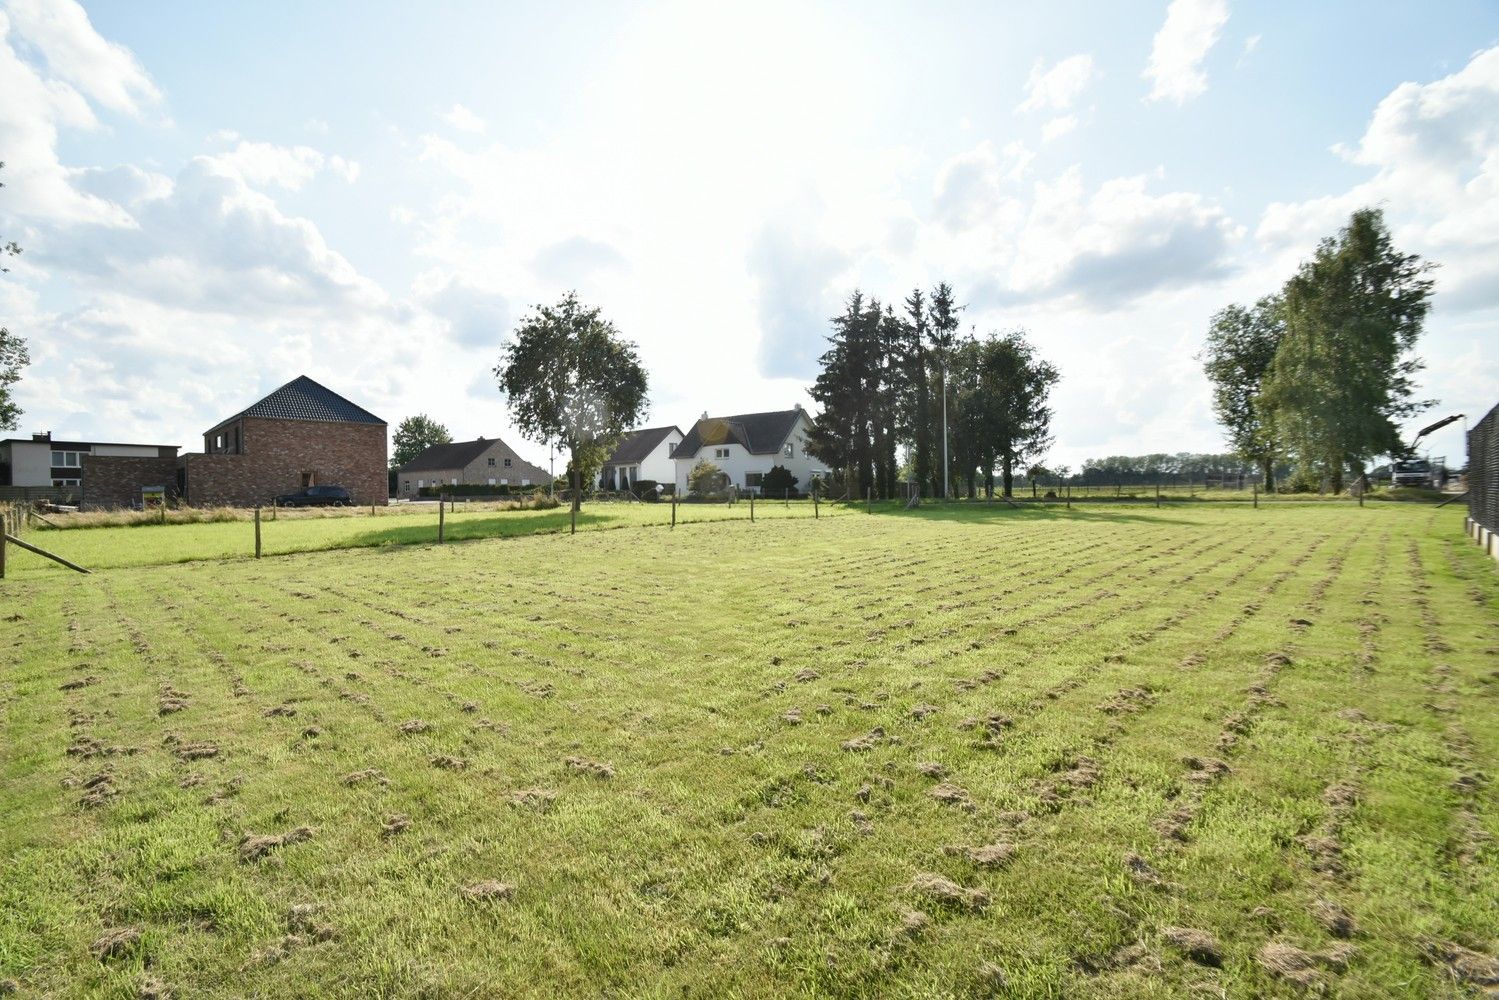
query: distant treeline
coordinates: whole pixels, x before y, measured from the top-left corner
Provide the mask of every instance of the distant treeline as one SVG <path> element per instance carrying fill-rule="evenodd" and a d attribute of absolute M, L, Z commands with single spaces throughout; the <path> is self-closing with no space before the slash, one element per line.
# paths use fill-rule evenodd
<path fill-rule="evenodd" d="M 1183 453 L 1172 454 L 1161 453 L 1135 456 L 1113 456 L 1087 459 L 1079 473 L 1069 478 L 1071 482 L 1084 485 L 1131 484 L 1152 484 L 1159 480 L 1219 481 L 1243 476 L 1245 483 L 1257 482 L 1261 473 L 1257 464 L 1233 453 Z M 1279 469 L 1278 475 L 1286 475 L 1289 469 Z"/>

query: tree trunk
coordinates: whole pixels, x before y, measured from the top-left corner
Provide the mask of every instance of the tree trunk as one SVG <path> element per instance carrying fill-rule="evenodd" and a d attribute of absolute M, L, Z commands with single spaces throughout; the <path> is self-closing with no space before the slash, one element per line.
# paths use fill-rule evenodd
<path fill-rule="evenodd" d="M 1274 464 L 1273 457 L 1268 456 L 1262 459 L 1262 465 L 1264 485 L 1264 491 L 1268 493 L 1273 493 L 1275 489 L 1274 476 L 1273 470 Z"/>
<path fill-rule="evenodd" d="M 1331 491 L 1335 497 L 1342 494 L 1344 486 L 1344 474 L 1342 466 L 1340 462 L 1329 463 L 1330 467 Z"/>
<path fill-rule="evenodd" d="M 575 512 L 579 511 L 581 506 L 581 477 L 577 462 L 576 452 L 569 466 L 569 485 L 571 493 L 571 509 Z"/>
<path fill-rule="evenodd" d="M 1002 476 L 1003 496 L 1010 499 L 1013 495 L 1013 456 L 1007 452 L 1002 457 Z"/>
<path fill-rule="evenodd" d="M 992 501 L 994 494 L 994 483 L 995 479 L 992 464 L 985 468 L 984 473 L 984 490 L 986 500 Z"/>

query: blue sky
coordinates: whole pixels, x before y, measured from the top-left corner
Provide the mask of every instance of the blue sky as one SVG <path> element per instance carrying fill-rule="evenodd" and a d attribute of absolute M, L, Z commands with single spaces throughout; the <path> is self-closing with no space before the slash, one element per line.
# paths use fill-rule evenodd
<path fill-rule="evenodd" d="M 805 399 L 829 316 L 854 286 L 891 301 L 942 278 L 953 282 L 976 330 L 1024 328 L 1062 371 L 1053 459 L 1076 466 L 1091 455 L 1221 448 L 1195 353 L 1214 309 L 1270 291 L 1356 206 L 1382 204 L 1402 246 L 1443 263 L 1428 340 L 1427 394 L 1475 417 L 1499 399 L 1499 245 L 1499 9 L 1491 4 L 1252 4 L 1218 0 L 1125 4 L 300 4 L 0 2 L 0 115 L 0 232 L 28 250 L 0 287 L 0 321 L 31 339 L 36 361 L 20 388 L 24 430 L 195 445 L 203 428 L 299 373 L 311 374 L 390 420 L 428 411 L 461 437 L 502 434 L 518 445 L 489 373 L 506 332 L 530 305 L 576 288 L 638 342 L 652 374 L 652 422 L 687 424 L 700 413 L 780 408 Z M 1437 442 L 1438 452 L 1461 453 L 1456 427 Z"/>

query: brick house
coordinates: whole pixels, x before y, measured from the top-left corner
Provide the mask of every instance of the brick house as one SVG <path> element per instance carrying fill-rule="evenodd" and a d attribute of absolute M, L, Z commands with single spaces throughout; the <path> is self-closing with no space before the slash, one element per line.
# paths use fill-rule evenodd
<path fill-rule="evenodd" d="M 548 472 L 524 460 L 502 440 L 480 438 L 472 441 L 433 445 L 397 470 L 397 492 L 400 497 L 413 498 L 422 487 L 466 485 L 508 486 L 513 488 L 546 486 L 551 480 Z"/>
<path fill-rule="evenodd" d="M 270 503 L 274 497 L 314 485 L 338 485 L 348 489 L 356 505 L 388 503 L 387 426 L 383 420 L 304 375 L 300 376 L 242 411 L 218 423 L 204 434 L 204 453 L 183 455 L 177 465 L 178 489 L 185 502 L 195 506 L 225 505 L 248 506 Z"/>
<path fill-rule="evenodd" d="M 178 446 L 111 442 L 54 440 L 50 432 L 33 434 L 30 439 L 16 438 L 0 440 L 0 487 L 11 487 L 7 495 L 46 496 L 65 502 L 76 502 L 82 507 L 92 509 L 140 506 L 144 488 L 161 488 L 170 493 L 175 491 Z"/>

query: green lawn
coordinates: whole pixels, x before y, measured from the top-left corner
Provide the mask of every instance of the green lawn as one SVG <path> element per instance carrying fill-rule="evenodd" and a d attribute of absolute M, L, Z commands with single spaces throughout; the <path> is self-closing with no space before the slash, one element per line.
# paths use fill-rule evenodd
<path fill-rule="evenodd" d="M 23 539 L 92 570 L 254 557 L 254 522 L 235 520 L 209 523 L 51 529 L 43 526 L 24 534 Z M 382 508 L 375 517 L 359 507 L 342 516 L 322 516 L 324 511 L 281 513 L 274 522 L 268 509 L 262 519 L 262 551 L 265 556 L 346 548 L 429 543 L 437 540 L 439 515 L 435 504 L 416 508 Z M 446 512 L 445 538 L 451 541 L 570 532 L 572 518 L 567 508 L 539 511 L 466 510 L 461 503 L 456 511 Z M 578 518 L 578 531 L 633 527 L 670 527 L 672 515 L 671 504 L 619 503 L 589 503 Z M 750 518 L 748 501 L 735 504 L 678 504 L 676 513 L 678 525 Z M 806 501 L 756 503 L 755 519 L 814 518 L 813 503 Z M 8 573 L 68 572 L 40 556 L 13 547 L 8 553 Z M 844 505 L 822 504 L 815 515 L 829 517 L 850 512 Z"/>
<path fill-rule="evenodd" d="M 1454 997 L 1499 973 L 1498 806 L 1489 777 L 1499 772 L 1499 571 L 1462 536 L 1460 510 L 1406 507 L 952 508 L 811 517 L 766 505 L 763 520 L 556 535 L 111 569 L 86 576 L 25 566 L 0 585 L 6 654 L 0 676 L 0 978 L 22 996 L 544 996 L 1191 997 L 1245 996 Z M 177 554 L 226 525 L 70 531 L 102 567 L 138 544 Z M 590 528 L 635 523 L 657 509 L 618 507 Z"/>

